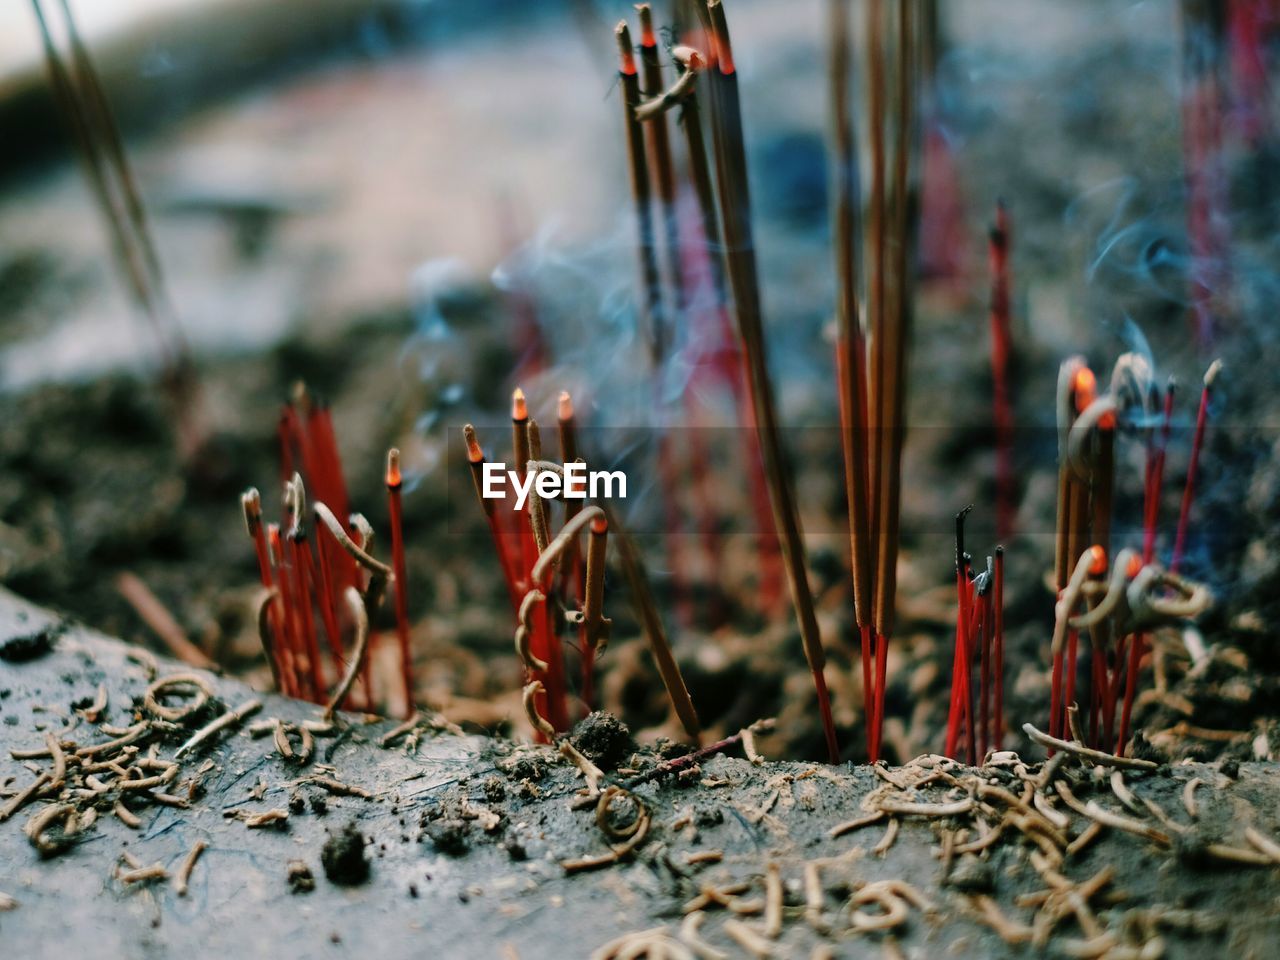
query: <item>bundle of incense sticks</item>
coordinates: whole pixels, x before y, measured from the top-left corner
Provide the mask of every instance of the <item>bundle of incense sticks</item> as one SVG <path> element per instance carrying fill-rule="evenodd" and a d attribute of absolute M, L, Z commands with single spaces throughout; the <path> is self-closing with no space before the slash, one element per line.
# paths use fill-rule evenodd
<path fill-rule="evenodd" d="M 1057 403 L 1060 457 L 1055 572 L 1058 597 L 1051 660 L 1050 733 L 1067 735 L 1081 666 L 1080 629 L 1088 629 L 1089 646 L 1085 671 L 1089 691 L 1087 741 L 1106 749 L 1124 750 L 1147 637 L 1143 616 L 1116 616 L 1113 612 L 1124 596 L 1122 609 L 1133 615 L 1136 602 L 1167 612 L 1195 608 L 1198 595 L 1170 602 L 1145 600 L 1141 588 L 1157 581 L 1176 593 L 1194 593 L 1176 574 L 1184 550 L 1212 389 L 1222 365 L 1216 360 L 1205 374 L 1174 546 L 1168 573 L 1154 563 L 1166 445 L 1174 408 L 1172 384 L 1161 401 L 1148 361 L 1136 353 L 1117 358 L 1107 392 L 1099 394 L 1096 379 L 1081 357 L 1071 357 L 1060 367 Z M 1117 432 L 1135 424 L 1145 436 L 1147 455 L 1143 481 L 1143 540 L 1141 552 L 1124 550 L 1110 560 Z M 1117 709 L 1120 716 L 1118 736 L 1115 727 Z M 1156 439 L 1157 413 L 1162 417 Z M 1106 585 L 1100 579 L 1111 570 Z"/>
<path fill-rule="evenodd" d="M 345 522 L 350 514 L 350 502 L 329 406 L 312 397 L 303 383 L 294 385 L 291 401 L 282 407 L 278 425 L 282 485 L 287 485 L 296 473 L 314 500 L 323 503 Z M 347 606 L 342 600 L 345 589 L 357 585 L 357 570 L 353 558 L 333 538 L 319 538 L 317 553 L 319 599 L 331 651 L 335 657 L 340 656 L 342 632 L 350 627 L 343 613 Z M 371 679 L 368 664 L 361 685 L 367 702 L 371 700 Z M 376 637 L 370 637 L 371 649 L 376 646 Z"/>
<path fill-rule="evenodd" d="M 850 531 L 855 615 L 861 638 L 864 699 L 867 704 L 867 751 L 873 760 L 879 757 L 886 675 L 887 649 L 893 631 L 901 485 L 901 456 L 905 433 L 906 368 L 913 304 L 916 185 L 914 179 L 916 75 L 919 57 L 913 4 L 897 3 L 892 24 L 882 0 L 869 0 L 866 9 L 867 124 L 871 164 L 865 270 L 859 270 L 857 237 L 860 202 L 853 120 L 848 92 L 852 69 L 846 3 L 831 0 L 831 57 L 832 149 L 836 174 L 833 219 L 836 258 L 838 347 L 837 368 Z M 866 275 L 866 325 L 858 314 L 858 287 Z M 886 145 L 892 134 L 892 156 Z"/>
<path fill-rule="evenodd" d="M 265 589 L 258 615 L 260 637 L 276 683 L 284 694 L 325 704 L 328 712 L 346 703 L 350 691 L 369 653 L 369 617 L 378 607 L 394 571 L 370 555 L 372 531 L 364 518 L 356 515 L 350 520 L 359 542 L 348 533 L 347 527 L 322 500 L 309 505 L 302 477 L 296 472 L 285 486 L 283 532 L 280 524 L 263 524 L 260 494 L 252 488 L 240 498 L 247 530 L 254 543 L 261 583 Z M 330 540 L 339 544 L 366 572 L 343 588 L 340 607 L 331 600 L 334 590 L 332 571 L 324 560 L 324 544 Z M 330 683 L 318 637 L 316 610 L 324 627 L 335 683 Z M 345 644 L 336 611 L 343 609 L 353 637 Z M 412 676 L 410 672 L 404 683 L 409 712 L 412 708 Z M 313 547 L 310 521 L 314 520 L 318 550 Z M 397 550 L 395 565 L 403 567 L 402 554 Z M 400 537 L 397 524 L 393 524 L 393 539 Z M 403 668 L 409 672 L 412 666 L 406 661 Z"/>
<path fill-rule="evenodd" d="M 567 730 L 570 722 L 562 650 L 552 618 L 552 604 L 543 602 L 534 613 L 530 626 L 532 658 L 544 666 L 531 671 L 531 680 L 541 682 L 542 688 L 535 697 L 535 710 L 557 731 Z M 536 588 L 532 571 L 548 543 L 546 507 L 540 498 L 531 494 L 525 504 L 515 511 L 518 528 L 518 583 L 524 596 Z M 531 461 L 541 461 L 540 433 L 536 422 L 531 419 L 523 391 L 516 387 L 512 400 L 512 431 L 514 466 L 518 475 L 526 474 Z"/>
<path fill-rule="evenodd" d="M 416 705 L 409 627 L 400 458 L 396 448 L 388 452 L 385 479 L 388 488 L 392 561 L 387 565 L 373 558 L 373 529 L 363 515 L 351 513 L 339 450 L 329 408 L 313 400 L 301 383 L 297 385 L 278 422 L 284 494 L 282 524 L 263 524 L 260 494 L 253 488 L 241 497 L 246 524 L 255 549 L 260 581 L 266 591 L 259 613 L 259 632 L 278 687 L 286 694 L 322 703 L 329 697 L 328 707 L 351 706 L 350 694 L 357 677 L 363 682 L 363 710 L 378 709 L 369 657 L 374 642 L 369 623 L 389 586 L 395 589 L 396 628 L 400 651 L 400 683 L 388 703 L 410 716 Z M 323 628 L 327 653 L 320 648 L 318 626 Z"/>
<path fill-rule="evenodd" d="M 558 733 L 570 724 L 569 689 L 560 637 L 561 626 L 577 627 L 582 659 L 581 697 L 588 710 L 594 706 L 594 672 L 597 655 L 609 638 L 610 622 L 603 614 L 605 552 L 611 533 L 642 629 L 674 711 L 685 732 L 695 743 L 700 739 L 701 726 L 668 639 L 640 557 L 626 531 L 607 501 L 586 507 L 566 498 L 565 522 L 553 538 L 550 505 L 535 495 L 516 514 L 521 528 L 503 530 L 489 499 L 480 497 L 513 601 L 516 622 L 515 645 L 527 672 L 531 708 L 538 719 L 534 736 L 547 740 L 546 728 Z M 542 460 L 539 432 L 520 389 L 513 395 L 512 418 L 518 470 L 553 470 L 564 476 L 563 464 Z M 572 399 L 562 391 L 557 407 L 562 455 L 579 453 Z M 480 494 L 480 467 L 485 456 L 470 424 L 464 430 L 471 470 Z M 585 563 L 576 571 L 570 561 L 582 553 L 579 538 L 588 536 Z"/>
<path fill-rule="evenodd" d="M 956 560 L 957 612 L 951 694 L 945 750 L 947 756 L 955 757 L 960 736 L 964 735 L 966 763 L 975 764 L 991 749 L 999 749 L 1004 731 L 1003 696 L 1003 610 L 1004 550 L 998 545 L 983 571 L 975 574 L 964 544 L 964 521 L 973 506 L 968 506 L 956 516 Z M 976 666 L 979 676 L 976 710 L 971 679 Z"/>
<path fill-rule="evenodd" d="M 779 427 L 767 363 L 764 330 L 750 212 L 750 200 L 737 74 L 726 17 L 720 1 L 709 0 L 704 11 L 708 30 L 713 139 L 728 276 L 738 328 L 749 374 L 748 380 L 773 513 L 792 599 L 798 620 L 804 652 L 815 683 L 822 726 L 830 759 L 836 762 L 839 752 L 823 668 L 826 660 L 807 572 L 799 515 Z"/>
<path fill-rule="evenodd" d="M 719 227 L 697 92 L 698 72 L 706 68 L 706 56 L 690 45 L 671 50 L 679 77 L 664 89 L 662 60 L 650 5 L 639 3 L 641 73 L 638 78 L 629 29 L 624 21 L 617 28 L 620 57 L 620 89 L 624 108 L 628 160 L 637 228 L 637 261 L 640 265 L 641 305 L 645 328 L 656 332 L 649 338 L 655 374 L 656 410 L 664 410 L 660 368 L 670 341 L 680 337 L 683 363 L 691 367 L 691 389 L 684 391 L 691 418 L 699 416 L 696 398 L 726 387 L 730 391 L 741 421 L 747 425 L 741 455 L 754 513 L 760 523 L 758 595 L 762 609 L 773 610 L 779 593 L 778 545 L 772 530 L 761 456 L 750 429 L 753 419 L 745 389 L 743 359 L 728 325 L 728 296 Z M 697 424 L 688 436 L 688 470 L 694 479 L 694 503 L 707 566 L 714 567 L 718 553 L 719 512 L 706 480 L 712 455 L 704 432 Z M 689 624 L 694 615 L 681 530 L 686 529 L 678 499 L 668 495 L 664 500 L 668 558 L 677 615 L 682 623 Z M 697 218 L 682 226 L 675 155 L 666 114 L 678 107 L 685 138 L 685 160 Z M 666 490 L 678 489 L 678 467 L 673 435 L 664 431 L 658 440 L 658 469 Z M 709 273 L 710 291 L 698 288 L 697 279 Z M 662 239 L 662 268 L 655 248 L 658 233 Z M 655 201 L 662 231 L 654 231 Z M 720 614 L 712 609 L 711 620 L 718 623 Z"/>

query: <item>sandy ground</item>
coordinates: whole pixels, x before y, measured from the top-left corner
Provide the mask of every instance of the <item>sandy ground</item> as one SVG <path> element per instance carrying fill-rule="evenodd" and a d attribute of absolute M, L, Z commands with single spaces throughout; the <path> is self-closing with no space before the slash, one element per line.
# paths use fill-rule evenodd
<path fill-rule="evenodd" d="M 0 823 L 0 933 L 15 955 L 37 957 L 81 949 L 103 955 L 410 956 L 541 958 L 590 955 L 617 937 L 654 930 L 688 947 L 692 922 L 704 956 L 804 956 L 824 944 L 837 956 L 994 957 L 1027 955 L 1025 945 L 1009 945 L 978 919 L 985 895 L 1021 938 L 1063 903 L 1063 916 L 1049 926 L 1047 956 L 1110 948 L 1113 956 L 1196 957 L 1218 952 L 1262 958 L 1280 933 L 1278 868 L 1220 862 L 1204 853 L 1205 842 L 1246 850 L 1244 827 L 1276 833 L 1280 767 L 1249 763 L 1228 771 L 1198 763 L 1126 777 L 1137 803 L 1156 802 L 1165 819 L 1127 813 L 1097 773 L 1064 769 L 1076 792 L 1104 809 L 1180 837 L 1173 852 L 1114 828 L 1065 857 L 1042 831 L 1036 843 L 1009 824 L 1023 815 L 1008 807 L 1002 838 L 979 853 L 942 858 L 945 845 L 963 843 L 965 818 L 903 815 L 894 840 L 880 821 L 833 838 L 831 828 L 894 800 L 952 803 L 1001 784 L 1022 792 L 1012 768 L 916 767 L 881 769 L 739 760 L 739 746 L 688 771 L 631 787 L 649 822 L 633 852 L 594 871 L 572 872 L 564 862 L 609 853 L 574 770 L 553 752 L 428 729 L 384 749 L 377 740 L 394 725 L 343 717 L 340 737 L 320 737 L 310 761 L 286 761 L 269 736 L 253 740 L 242 723 L 186 755 L 159 803 L 141 789 L 125 798 L 138 821 L 132 829 L 111 811 L 119 792 L 111 786 L 89 803 L 65 786 L 61 800 L 98 807 L 98 820 L 43 857 L 21 828 L 59 799 L 54 791 Z M 111 737 L 77 716 L 104 687 L 108 702 L 95 721 L 125 727 L 147 714 L 136 706 L 150 680 L 184 671 L 3 594 L 0 598 L 0 731 L 0 802 L 6 809 L 50 759 L 18 760 L 9 751 L 38 750 L 52 731 L 70 752 Z M 315 711 L 203 673 L 220 710 L 260 699 L 263 708 L 246 722 L 275 718 L 301 725 Z M 1035 891 L 1103 877 L 1078 911 L 1063 896 L 1038 911 Z M 858 899 L 891 889 L 905 913 L 887 932 L 858 929 L 882 915 L 886 907 Z M 322 852 L 350 823 L 360 835 L 364 854 L 342 864 Z M 50 650 L 22 663 L 8 660 L 15 637 L 52 636 Z M 1063 842 L 1080 838 L 1088 821 L 1057 803 L 1042 816 L 1063 819 Z M 191 728 L 164 735 L 137 756 L 171 757 Z M 894 787 L 930 768 L 964 786 Z M 129 856 L 141 867 L 161 865 L 165 878 L 128 882 Z M 180 894 L 181 865 L 198 841 L 207 844 Z M 1200 779 L 1192 820 L 1181 801 L 1191 779 Z M 278 809 L 276 823 L 255 828 L 248 818 Z M 658 760 L 650 753 L 625 762 L 645 768 Z M 611 772 L 606 783 L 629 783 L 626 772 Z M 67 776 L 85 781 L 74 757 Z M 756 938 L 749 950 L 735 935 Z"/>

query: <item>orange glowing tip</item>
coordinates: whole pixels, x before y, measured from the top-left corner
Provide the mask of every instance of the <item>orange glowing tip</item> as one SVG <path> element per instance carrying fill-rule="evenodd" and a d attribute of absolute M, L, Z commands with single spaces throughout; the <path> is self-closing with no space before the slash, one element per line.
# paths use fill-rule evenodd
<path fill-rule="evenodd" d="M 1083 412 L 1096 398 L 1096 377 L 1089 367 L 1084 366 L 1076 373 L 1072 387 L 1076 412 Z"/>
<path fill-rule="evenodd" d="M 1135 555 L 1130 558 L 1126 572 L 1127 579 L 1134 579 L 1142 569 L 1144 565 L 1142 559 L 1139 555 Z"/>
<path fill-rule="evenodd" d="M 512 397 L 512 417 L 513 421 L 525 421 L 528 417 L 528 410 L 525 395 L 522 389 L 518 387 L 514 391 Z"/>
<path fill-rule="evenodd" d="M 653 19 L 651 6 L 647 3 L 635 4 L 641 27 L 641 43 L 643 47 L 651 48 L 656 46 L 656 38 L 653 26 Z"/>
<path fill-rule="evenodd" d="M 637 73 L 629 28 L 625 21 L 621 21 L 615 29 L 615 34 L 618 44 L 620 56 L 620 72 L 626 76 L 633 76 Z"/>
<path fill-rule="evenodd" d="M 283 561 L 283 549 L 280 532 L 279 524 L 275 523 L 269 523 L 267 527 L 268 537 L 270 547 L 272 555 L 277 564 Z"/>
<path fill-rule="evenodd" d="M 466 424 L 463 431 L 467 450 L 467 456 L 470 463 L 477 464 L 483 461 L 484 457 L 483 451 L 478 441 L 474 427 L 470 424 Z"/>
<path fill-rule="evenodd" d="M 602 516 L 599 516 L 594 519 L 591 524 L 591 531 L 595 534 L 602 534 L 607 532 L 609 524 L 606 518 Z"/>
<path fill-rule="evenodd" d="M 402 476 L 400 464 L 400 452 L 397 448 L 391 447 L 387 454 L 385 480 L 387 488 L 397 488 L 401 486 L 402 482 Z"/>
<path fill-rule="evenodd" d="M 261 523 L 261 501 L 259 491 L 255 488 L 251 487 L 242 495 L 241 502 L 247 529 L 250 537 L 255 537 Z"/>
<path fill-rule="evenodd" d="M 561 391 L 558 400 L 558 419 L 561 421 L 568 421 L 573 419 L 575 414 L 572 398 L 568 391 Z"/>
<path fill-rule="evenodd" d="M 1107 555 L 1105 549 L 1099 545 L 1090 546 L 1088 553 L 1090 558 L 1090 563 L 1088 571 L 1091 576 L 1101 576 L 1106 572 L 1107 566 Z"/>
<path fill-rule="evenodd" d="M 713 43 L 716 61 L 722 75 L 731 75 L 735 73 L 735 65 L 727 25 L 727 21 L 720 0 L 709 0 L 707 7 L 712 18 L 713 30 Z"/>

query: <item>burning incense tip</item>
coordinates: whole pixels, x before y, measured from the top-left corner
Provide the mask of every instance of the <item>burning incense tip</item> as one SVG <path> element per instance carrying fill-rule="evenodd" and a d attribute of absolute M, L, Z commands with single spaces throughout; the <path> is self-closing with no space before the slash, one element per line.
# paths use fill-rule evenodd
<path fill-rule="evenodd" d="M 606 518 L 601 516 L 594 519 L 591 524 L 591 532 L 597 534 L 602 534 L 608 531 L 608 522 Z"/>
<path fill-rule="evenodd" d="M 255 488 L 251 487 L 243 494 L 241 499 L 246 527 L 250 537 L 255 537 L 261 523 L 261 500 L 259 491 Z"/>
<path fill-rule="evenodd" d="M 652 9 L 648 2 L 634 5 L 639 17 L 641 28 L 641 45 L 648 48 L 656 46 L 656 38 L 653 25 Z"/>
<path fill-rule="evenodd" d="M 1100 545 L 1095 545 L 1090 547 L 1088 552 L 1090 557 L 1089 574 L 1093 576 L 1101 576 L 1106 572 L 1107 566 L 1107 557 L 1106 552 Z"/>
<path fill-rule="evenodd" d="M 388 450 L 387 457 L 385 479 L 386 486 L 389 488 L 397 488 L 401 486 L 402 482 L 402 475 L 400 465 L 400 451 L 394 447 Z"/>
<path fill-rule="evenodd" d="M 1127 567 L 1126 573 L 1127 579 L 1134 579 L 1144 566 L 1143 560 L 1140 555 L 1135 554 L 1130 557 Z"/>
<path fill-rule="evenodd" d="M 1203 382 L 1205 389 L 1211 389 L 1221 371 L 1223 364 L 1221 359 L 1215 359 L 1211 364 L 1204 375 Z"/>
<path fill-rule="evenodd" d="M 571 396 L 568 391 L 561 391 L 558 400 L 558 419 L 563 422 L 574 419 L 574 408 Z"/>
<path fill-rule="evenodd" d="M 615 34 L 618 44 L 620 56 L 620 72 L 625 75 L 632 76 L 637 72 L 629 27 L 625 21 L 621 21 L 615 29 Z"/>
<path fill-rule="evenodd" d="M 715 56 L 721 73 L 727 76 L 735 73 L 735 68 L 726 17 L 720 0 L 709 0 L 706 6 L 713 22 L 713 40 Z"/>
<path fill-rule="evenodd" d="M 518 422 L 527 420 L 528 416 L 528 410 L 525 395 L 522 389 L 518 387 L 514 391 L 512 397 L 512 420 Z"/>
<path fill-rule="evenodd" d="M 1074 401 L 1077 412 L 1083 412 L 1096 399 L 1096 377 L 1089 367 L 1081 367 L 1076 374 L 1072 386 Z"/>
<path fill-rule="evenodd" d="M 464 425 L 464 437 L 467 449 L 467 455 L 470 463 L 475 464 L 482 462 L 484 458 L 483 451 L 478 441 L 474 427 L 470 424 Z"/>

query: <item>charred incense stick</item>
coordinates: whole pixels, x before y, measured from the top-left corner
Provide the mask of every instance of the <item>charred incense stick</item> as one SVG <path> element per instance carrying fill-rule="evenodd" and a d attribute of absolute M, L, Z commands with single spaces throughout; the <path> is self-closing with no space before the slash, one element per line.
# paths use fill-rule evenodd
<path fill-rule="evenodd" d="M 806 656 L 815 684 L 830 761 L 837 763 L 839 752 L 823 670 L 825 658 L 808 578 L 798 512 L 780 437 L 767 361 L 750 213 L 750 200 L 736 71 L 724 10 L 719 0 L 709 0 L 707 8 L 712 20 L 717 69 L 714 94 L 715 114 L 715 145 L 729 277 L 748 369 L 752 400 L 774 515 Z"/>
<path fill-rule="evenodd" d="M 665 354 L 666 334 L 661 292 L 661 276 L 655 252 L 653 215 L 650 182 L 642 125 L 635 113 L 641 102 L 640 86 L 629 28 L 623 20 L 615 29 L 620 56 L 620 81 L 630 178 L 637 232 L 637 251 L 641 291 L 642 326 L 647 337 L 651 363 L 655 368 L 660 365 Z"/>
<path fill-rule="evenodd" d="M 388 451 L 386 462 L 385 482 L 388 493 L 392 552 L 395 587 L 395 614 L 400 653 L 405 716 L 412 714 L 416 708 L 411 647 L 407 608 L 407 580 L 402 523 L 402 476 L 400 466 L 400 452 L 396 447 Z"/>

